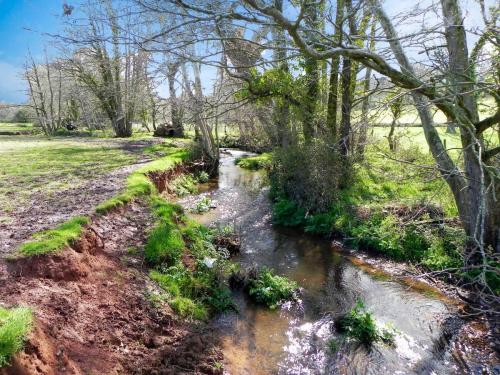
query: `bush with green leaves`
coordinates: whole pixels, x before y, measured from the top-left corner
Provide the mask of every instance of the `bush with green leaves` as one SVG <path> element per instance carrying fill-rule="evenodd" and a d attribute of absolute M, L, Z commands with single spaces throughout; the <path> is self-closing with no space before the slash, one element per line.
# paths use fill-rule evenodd
<path fill-rule="evenodd" d="M 29 308 L 21 307 L 10 309 L 0 307 L 0 368 L 8 364 L 13 355 L 22 349 L 25 340 L 32 327 L 33 321 L 33 317 L 32 312 Z"/>
<path fill-rule="evenodd" d="M 310 214 L 327 212 L 331 206 L 338 198 L 342 186 L 348 186 L 351 180 L 352 170 L 350 161 L 342 157 L 326 143 L 318 140 L 307 144 L 303 144 L 275 150 L 273 154 L 271 170 L 269 174 L 271 186 L 271 192 L 274 199 L 281 198 L 286 198 L 291 200 L 306 213 Z"/>
<path fill-rule="evenodd" d="M 357 301 L 356 305 L 343 317 L 337 321 L 337 327 L 340 332 L 347 337 L 365 345 L 371 345 L 376 342 L 383 342 L 388 344 L 392 344 L 394 340 L 394 331 L 388 328 L 379 329 L 372 315 L 366 308 L 362 301 Z"/>
<path fill-rule="evenodd" d="M 271 269 L 265 268 L 259 271 L 256 278 L 250 281 L 248 288 L 248 293 L 251 298 L 258 303 L 263 304 L 272 309 L 276 308 L 283 302 L 294 299 L 296 293 L 298 289 L 297 283 L 283 276 L 275 275 Z"/>

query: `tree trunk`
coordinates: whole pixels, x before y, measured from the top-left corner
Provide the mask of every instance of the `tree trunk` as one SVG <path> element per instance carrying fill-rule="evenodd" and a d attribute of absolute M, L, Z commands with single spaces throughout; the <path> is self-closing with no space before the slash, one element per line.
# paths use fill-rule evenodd
<path fill-rule="evenodd" d="M 171 121 L 174 132 L 174 136 L 179 137 L 184 137 L 183 118 L 183 112 L 180 106 L 180 104 L 176 95 L 175 82 L 175 77 L 177 73 L 179 64 L 177 63 L 169 64 L 167 76 L 170 97 L 171 115 Z"/>
<path fill-rule="evenodd" d="M 352 107 L 351 98 L 351 73 L 352 64 L 351 59 L 345 57 L 343 58 L 342 75 L 342 97 L 341 116 L 340 137 L 339 141 L 340 151 L 341 155 L 346 156 L 348 155 L 350 147 L 351 119 L 351 111 Z"/>
<path fill-rule="evenodd" d="M 334 56 L 331 60 L 328 101 L 327 110 L 327 128 L 329 129 L 331 142 L 335 143 L 337 140 L 337 125 L 338 91 L 340 60 L 340 56 Z M 337 0 L 336 20 L 335 21 L 336 25 L 334 39 L 339 45 L 342 39 L 342 30 L 341 26 L 343 15 L 343 0 Z"/>

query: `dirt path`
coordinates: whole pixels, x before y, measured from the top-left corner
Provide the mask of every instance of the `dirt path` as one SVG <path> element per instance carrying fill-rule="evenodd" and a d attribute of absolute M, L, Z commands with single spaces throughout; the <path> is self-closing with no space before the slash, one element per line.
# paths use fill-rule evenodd
<path fill-rule="evenodd" d="M 25 304 L 33 307 L 35 315 L 36 327 L 23 351 L 16 356 L 11 367 L 0 370 L 0 375 L 23 374 L 38 375 L 77 374 L 221 374 L 220 364 L 223 358 L 210 331 L 203 325 L 196 326 L 177 320 L 166 303 L 157 302 L 154 306 L 148 296 L 156 290 L 147 276 L 147 269 L 143 267 L 141 252 L 132 249 L 141 249 L 153 220 L 145 203 L 135 202 L 123 209 L 95 219 L 80 241 L 58 254 L 11 263 L 0 260 L 0 300 L 7 304 Z"/>
<path fill-rule="evenodd" d="M 115 140 L 113 142 L 124 151 L 134 154 L 137 158 L 134 164 L 119 168 L 108 174 L 96 176 L 82 185 L 59 191 L 53 194 L 48 194 L 41 192 L 32 195 L 30 199 L 26 204 L 18 206 L 8 214 L 12 220 L 8 222 L 0 222 L 0 257 L 12 252 L 19 244 L 27 240 L 33 233 L 54 227 L 58 224 L 74 216 L 91 214 L 97 205 L 117 194 L 124 186 L 127 175 L 151 160 L 151 156 L 143 153 L 144 148 L 162 141 L 161 139 L 125 141 Z M 89 143 L 94 140 L 84 140 Z M 99 139 L 93 142 L 101 142 Z"/>

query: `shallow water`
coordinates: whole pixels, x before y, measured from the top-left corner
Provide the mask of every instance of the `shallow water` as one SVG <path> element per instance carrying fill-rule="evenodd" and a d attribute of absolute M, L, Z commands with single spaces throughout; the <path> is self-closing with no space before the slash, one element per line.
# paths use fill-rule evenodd
<path fill-rule="evenodd" d="M 224 352 L 226 373 L 235 375 L 284 374 L 446 374 L 468 373 L 467 369 L 455 361 L 447 341 L 449 325 L 454 307 L 434 298 L 425 295 L 389 278 L 372 275 L 351 261 L 349 257 L 334 250 L 330 241 L 308 236 L 293 230 L 284 230 L 272 226 L 269 203 L 262 173 L 244 170 L 234 165 L 235 158 L 248 153 L 231 149 L 222 155 L 218 181 L 207 184 L 200 195 L 183 199 L 180 203 L 186 206 L 192 205 L 203 195 L 209 195 L 216 208 L 203 215 L 193 215 L 197 220 L 207 224 L 214 222 L 234 222 L 242 237 L 241 253 L 237 260 L 244 265 L 270 266 L 279 274 L 295 279 L 303 289 L 300 302 L 285 304 L 281 309 L 274 311 L 255 305 L 239 292 L 234 295 L 239 312 L 221 315 L 214 323 L 220 332 Z M 394 348 L 378 343 L 370 350 L 347 343 L 340 346 L 340 350 L 333 354 L 328 348 L 328 340 L 340 338 L 332 322 L 353 307 L 358 299 L 362 299 L 380 325 L 391 324 L 397 331 Z"/>

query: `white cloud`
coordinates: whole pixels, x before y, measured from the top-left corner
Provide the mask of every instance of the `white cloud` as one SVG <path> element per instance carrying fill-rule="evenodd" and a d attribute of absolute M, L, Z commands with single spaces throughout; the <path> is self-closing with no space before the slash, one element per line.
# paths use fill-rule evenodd
<path fill-rule="evenodd" d="M 0 61 L 0 101 L 12 103 L 23 103 L 26 99 L 26 84 L 22 77 L 22 69 L 11 64 L 6 62 Z"/>

